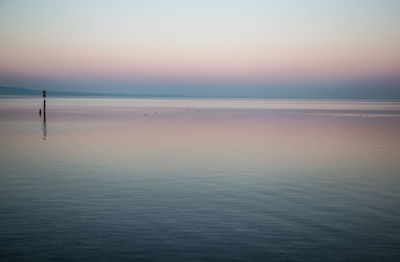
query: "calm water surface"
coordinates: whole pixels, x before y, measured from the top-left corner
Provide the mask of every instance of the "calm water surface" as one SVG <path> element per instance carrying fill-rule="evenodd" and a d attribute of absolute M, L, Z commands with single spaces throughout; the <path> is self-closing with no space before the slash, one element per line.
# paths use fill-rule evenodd
<path fill-rule="evenodd" d="M 292 101 L 145 99 L 49 98 L 45 124 L 39 116 L 40 99 L 0 99 L 0 261 L 394 261 L 400 258 L 400 102 L 305 100 Z"/>

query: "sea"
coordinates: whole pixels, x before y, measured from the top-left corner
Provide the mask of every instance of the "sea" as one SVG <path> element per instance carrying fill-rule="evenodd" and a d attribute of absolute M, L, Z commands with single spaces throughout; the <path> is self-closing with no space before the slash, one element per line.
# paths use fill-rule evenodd
<path fill-rule="evenodd" d="M 65 98 L 47 97 L 45 113 L 42 98 L 24 97 L 1 97 L 0 102 L 0 261 L 303 261 L 400 261 L 400 102 L 387 100 L 299 100 L 128 98 Z"/>

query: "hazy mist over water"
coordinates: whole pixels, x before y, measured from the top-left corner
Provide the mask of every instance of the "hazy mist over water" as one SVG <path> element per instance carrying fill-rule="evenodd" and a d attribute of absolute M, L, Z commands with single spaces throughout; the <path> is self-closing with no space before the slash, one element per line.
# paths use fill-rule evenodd
<path fill-rule="evenodd" d="M 400 102 L 320 100 L 247 100 L 50 98 L 47 102 L 46 123 L 38 114 L 42 99 L 0 99 L 0 259 L 6 261 L 289 261 L 394 261 L 400 257 L 400 176 Z"/>

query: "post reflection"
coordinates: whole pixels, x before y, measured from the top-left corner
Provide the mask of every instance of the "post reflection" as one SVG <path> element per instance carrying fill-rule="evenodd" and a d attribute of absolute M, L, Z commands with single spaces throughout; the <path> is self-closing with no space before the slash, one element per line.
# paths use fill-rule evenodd
<path fill-rule="evenodd" d="M 42 91 L 43 101 L 43 113 L 42 130 L 42 140 L 46 140 L 47 134 L 46 116 L 46 90 L 44 90 Z"/>
<path fill-rule="evenodd" d="M 46 120 L 46 116 L 45 113 L 43 118 L 42 125 L 42 140 L 46 140 L 47 134 L 47 125 Z"/>

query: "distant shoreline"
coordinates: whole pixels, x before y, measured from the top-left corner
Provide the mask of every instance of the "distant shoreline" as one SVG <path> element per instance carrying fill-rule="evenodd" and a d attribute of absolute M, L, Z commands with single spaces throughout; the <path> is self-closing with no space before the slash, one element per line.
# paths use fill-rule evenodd
<path fill-rule="evenodd" d="M 142 96 L 119 96 L 115 95 L 111 96 L 77 96 L 61 96 L 55 95 L 50 97 L 56 99 L 60 98 L 93 99 L 145 99 L 143 100 L 151 99 L 155 99 L 164 100 L 171 99 L 194 100 L 235 100 L 239 101 L 242 100 L 265 101 L 342 101 L 351 102 L 349 101 L 358 102 L 399 102 L 400 104 L 400 99 L 396 98 L 367 98 L 363 99 L 345 98 L 262 98 L 230 97 L 176 97 L 170 96 L 172 97 Z M 0 95 L 0 100 L 15 99 L 41 99 L 41 96 L 33 95 Z"/>
<path fill-rule="evenodd" d="M 83 92 L 57 91 L 47 90 L 48 97 L 71 98 L 116 98 L 120 99 L 124 98 L 149 99 L 208 99 L 213 100 L 217 99 L 260 100 L 346 100 L 355 101 L 359 100 L 366 101 L 400 101 L 400 97 L 388 97 L 390 96 L 374 97 L 360 94 L 360 97 L 355 97 L 336 95 L 326 96 L 320 95 L 316 95 L 312 97 L 306 95 L 294 97 L 289 95 L 285 96 L 281 95 L 261 96 L 249 95 L 250 96 L 226 95 L 194 95 L 172 94 L 128 94 Z M 18 87 L 0 87 L 0 99 L 21 98 L 41 98 L 41 90 L 30 89 Z"/>

